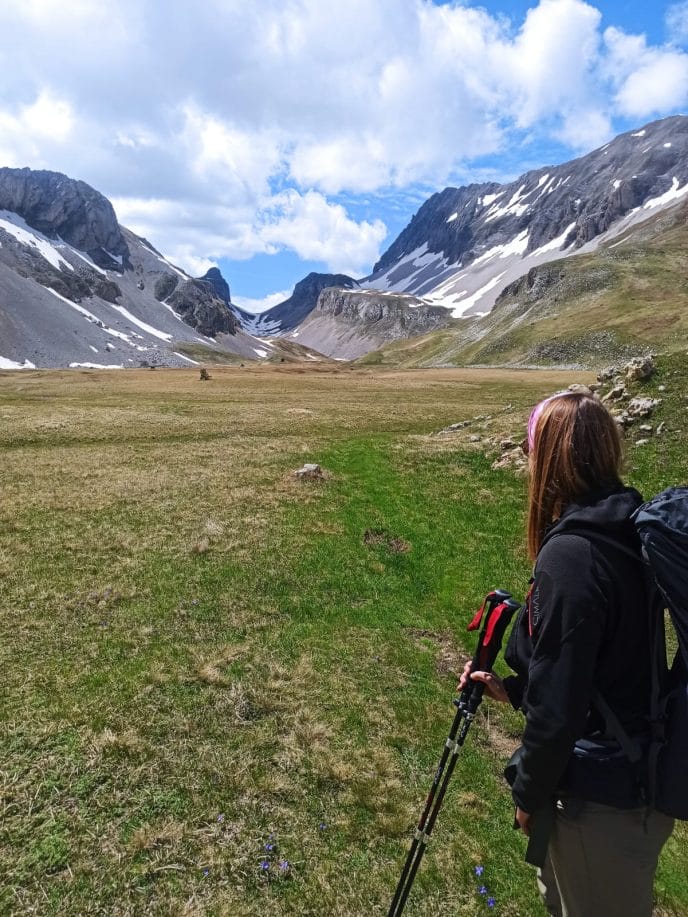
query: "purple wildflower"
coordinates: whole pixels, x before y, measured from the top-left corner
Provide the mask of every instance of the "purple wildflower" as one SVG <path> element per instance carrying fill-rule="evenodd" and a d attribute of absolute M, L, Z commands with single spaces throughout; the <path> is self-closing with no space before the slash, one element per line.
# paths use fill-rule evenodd
<path fill-rule="evenodd" d="M 323 831 L 327 829 L 328 825 L 324 823 L 320 823 L 319 826 L 319 830 Z"/>
<path fill-rule="evenodd" d="M 496 903 L 496 902 L 494 897 L 489 897 L 487 901 L 487 904 L 489 908 L 494 908 Z"/>
<path fill-rule="evenodd" d="M 474 870 L 477 877 L 481 876 L 485 868 L 481 865 L 477 865 Z"/>
<path fill-rule="evenodd" d="M 282 860 L 284 861 L 280 861 L 279 866 L 280 870 L 285 871 L 289 869 L 289 862 L 286 860 Z"/>
<path fill-rule="evenodd" d="M 267 843 L 264 845 L 264 849 L 266 852 L 270 852 L 274 850 L 274 844 L 272 843 Z"/>
<path fill-rule="evenodd" d="M 260 869 L 264 871 L 268 870 L 270 866 L 270 865 L 269 861 L 265 860 L 263 860 L 260 864 Z"/>
<path fill-rule="evenodd" d="M 207 868 L 203 870 L 203 873 L 204 877 L 208 877 L 209 873 L 209 868 L 208 870 Z"/>
<path fill-rule="evenodd" d="M 217 817 L 217 822 L 220 823 L 224 822 L 225 817 L 224 814 L 219 814 Z"/>
<path fill-rule="evenodd" d="M 482 895 L 487 895 L 488 890 L 487 889 L 483 884 L 479 889 L 479 893 Z"/>

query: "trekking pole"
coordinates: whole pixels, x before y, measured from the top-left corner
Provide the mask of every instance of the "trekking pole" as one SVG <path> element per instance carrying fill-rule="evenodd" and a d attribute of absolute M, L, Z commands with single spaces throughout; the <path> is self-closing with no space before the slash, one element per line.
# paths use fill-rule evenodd
<path fill-rule="evenodd" d="M 441 757 L 388 913 L 388 917 L 400 917 L 428 842 L 440 809 L 461 748 L 483 696 L 485 685 L 481 682 L 471 681 L 470 676 L 460 696 L 454 700 L 457 710 Z M 484 616 L 483 625 L 470 671 L 490 671 L 496 659 L 505 632 L 514 613 L 521 606 L 504 590 L 495 590 L 487 595 L 482 606 L 469 625 L 468 630 L 477 630 Z"/>

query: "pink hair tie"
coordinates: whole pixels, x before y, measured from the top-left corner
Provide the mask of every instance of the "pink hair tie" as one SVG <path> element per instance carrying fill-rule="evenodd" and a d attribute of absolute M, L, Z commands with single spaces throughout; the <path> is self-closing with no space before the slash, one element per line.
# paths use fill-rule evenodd
<path fill-rule="evenodd" d="M 535 431 L 537 427 L 537 423 L 542 412 L 545 406 L 553 400 L 563 396 L 577 394 L 569 390 L 563 390 L 548 397 L 539 402 L 532 411 L 529 418 L 527 429 L 527 436 L 529 453 L 534 450 Z"/>

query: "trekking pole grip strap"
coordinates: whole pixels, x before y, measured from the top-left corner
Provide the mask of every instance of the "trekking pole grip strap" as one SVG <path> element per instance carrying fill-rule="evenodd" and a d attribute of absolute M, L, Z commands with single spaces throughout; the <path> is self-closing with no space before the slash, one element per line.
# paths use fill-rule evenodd
<path fill-rule="evenodd" d="M 472 665 L 472 671 L 491 671 L 501 648 L 504 636 L 516 610 L 521 606 L 514 600 L 510 596 L 490 607 L 487 611 Z"/>
<path fill-rule="evenodd" d="M 482 624 L 477 647 L 471 665 L 471 671 L 491 671 L 501 647 L 504 635 L 515 612 L 520 606 L 518 602 L 511 598 L 511 594 L 503 590 L 495 590 L 486 596 L 483 604 L 468 626 L 468 630 L 477 630 Z M 459 697 L 454 702 L 459 709 L 468 710 L 469 704 L 473 714 L 481 701 L 485 686 L 480 682 L 474 681 L 469 678 Z"/>

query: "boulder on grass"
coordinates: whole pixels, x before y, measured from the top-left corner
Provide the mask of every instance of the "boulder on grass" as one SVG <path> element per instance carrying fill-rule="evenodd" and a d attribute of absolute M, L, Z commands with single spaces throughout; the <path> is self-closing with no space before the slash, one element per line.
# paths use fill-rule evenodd
<path fill-rule="evenodd" d="M 303 467 L 294 472 L 294 476 L 303 481 L 323 481 L 325 476 L 320 465 L 316 463 L 306 463 Z"/>
<path fill-rule="evenodd" d="M 655 373 L 656 367 L 652 355 L 642 357 L 638 357 L 631 360 L 624 368 L 626 379 L 629 382 L 641 381 L 648 379 Z"/>

